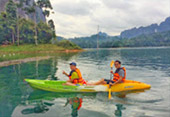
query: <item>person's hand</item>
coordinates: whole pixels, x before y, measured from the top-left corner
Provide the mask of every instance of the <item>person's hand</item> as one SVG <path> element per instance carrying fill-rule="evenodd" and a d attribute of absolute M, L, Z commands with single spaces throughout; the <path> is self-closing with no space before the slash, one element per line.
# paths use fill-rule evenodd
<path fill-rule="evenodd" d="M 110 82 L 109 85 L 111 86 L 116 85 L 114 83 Z"/>
<path fill-rule="evenodd" d="M 65 70 L 64 72 L 63 70 L 63 74 L 66 74 Z"/>
<path fill-rule="evenodd" d="M 113 74 L 113 71 L 112 70 L 109 72 Z"/>
<path fill-rule="evenodd" d="M 114 83 L 110 82 L 109 81 L 109 85 L 112 85 Z"/>

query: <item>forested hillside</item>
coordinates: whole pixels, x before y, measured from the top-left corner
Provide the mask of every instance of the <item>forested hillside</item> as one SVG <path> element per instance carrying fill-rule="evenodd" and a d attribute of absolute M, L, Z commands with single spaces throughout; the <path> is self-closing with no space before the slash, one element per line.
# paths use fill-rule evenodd
<path fill-rule="evenodd" d="M 49 16 L 50 15 L 50 9 L 53 9 L 49 0 L 44 0 L 32 1 L 18 0 L 17 2 L 12 0 L 10 0 L 5 4 L 4 9 L 5 10 L 0 13 L 0 45 L 14 44 L 18 45 L 26 43 L 27 44 L 33 44 L 37 45 L 40 43 L 50 43 L 51 40 L 56 38 L 55 33 L 55 28 L 53 20 L 43 21 L 43 17 L 42 20 L 36 20 L 42 17 L 38 17 L 39 15 L 37 11 L 37 7 L 38 8 L 42 10 L 43 16 L 44 18 Z M 21 16 L 22 13 L 24 13 L 31 17 L 23 17 L 26 15 Z M 46 8 L 43 11 L 42 9 Z M 49 10 L 45 10 L 47 9 L 49 9 Z M 22 10 L 22 12 L 19 11 Z"/>
<path fill-rule="evenodd" d="M 166 21 L 164 21 L 159 24 L 152 24 L 149 26 L 144 27 L 142 26 L 138 28 L 135 27 L 131 29 L 126 30 L 121 32 L 120 36 L 123 38 L 132 38 L 136 37 L 140 35 L 144 35 L 143 34 L 145 35 L 153 33 L 160 32 L 170 31 L 170 17 L 169 17 L 164 20 Z"/>

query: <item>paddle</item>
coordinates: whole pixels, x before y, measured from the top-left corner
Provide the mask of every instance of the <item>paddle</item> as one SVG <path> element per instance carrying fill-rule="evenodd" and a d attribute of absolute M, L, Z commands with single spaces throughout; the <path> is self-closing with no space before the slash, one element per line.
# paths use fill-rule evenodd
<path fill-rule="evenodd" d="M 108 91 L 109 95 L 108 93 L 108 99 L 111 99 L 111 85 L 109 85 L 109 93 Z M 113 67 L 114 61 L 112 60 L 110 64 L 111 69 L 112 71 Z M 110 80 L 112 80 L 112 73 L 110 73 Z"/>

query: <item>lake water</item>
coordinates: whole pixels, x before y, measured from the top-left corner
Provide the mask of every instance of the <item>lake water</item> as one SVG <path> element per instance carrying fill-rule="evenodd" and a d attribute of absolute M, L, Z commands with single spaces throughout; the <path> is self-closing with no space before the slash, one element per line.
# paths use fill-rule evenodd
<path fill-rule="evenodd" d="M 31 62 L 20 64 L 12 65 L 5 67 L 0 67 L 0 117 L 11 117 L 9 116 L 18 117 L 169 117 L 170 115 L 170 48 L 130 48 L 126 49 L 98 49 L 100 50 L 91 49 L 81 53 L 73 54 L 66 54 L 59 57 L 53 55 L 51 59 Z M 132 93 L 127 95 L 123 97 L 117 96 L 113 92 L 111 100 L 108 100 L 108 93 L 100 93 L 68 94 L 54 93 L 35 90 L 30 87 L 25 81 L 24 83 L 24 78 L 39 79 L 68 80 L 62 73 L 63 69 L 64 70 L 69 73 L 69 63 L 73 61 L 78 63 L 78 67 L 81 71 L 84 78 L 89 81 L 98 80 L 102 78 L 109 78 L 110 74 L 109 73 L 110 69 L 109 65 L 111 60 L 115 60 L 117 59 L 122 61 L 122 66 L 126 67 L 127 71 L 127 79 L 139 81 L 144 82 L 151 85 L 151 89 L 144 92 L 138 93 Z"/>

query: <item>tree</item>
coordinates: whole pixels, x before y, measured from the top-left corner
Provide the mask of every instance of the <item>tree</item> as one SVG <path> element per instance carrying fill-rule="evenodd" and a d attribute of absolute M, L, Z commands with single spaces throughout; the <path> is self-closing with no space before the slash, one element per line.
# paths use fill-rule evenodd
<path fill-rule="evenodd" d="M 34 37 L 34 29 L 33 31 L 34 27 L 34 22 L 32 20 L 23 18 L 20 18 L 19 23 L 20 21 L 19 25 L 20 31 L 20 44 L 26 43 L 30 43 L 31 44 L 35 43 L 35 42 L 34 38 L 31 37 Z"/>
<path fill-rule="evenodd" d="M 16 11 L 17 17 L 16 29 L 17 28 L 16 30 L 17 34 L 17 45 L 19 46 L 20 39 L 20 35 L 19 31 L 20 33 L 19 28 L 19 20 L 20 18 L 19 13 L 19 9 L 23 7 L 23 2 L 26 0 L 20 0 L 16 3 L 17 9 L 17 13 Z"/>
<path fill-rule="evenodd" d="M 50 13 L 50 10 L 54 9 L 53 8 L 49 0 L 38 0 L 37 2 L 38 8 L 39 6 L 42 10 L 43 8 L 43 13 L 45 17 L 49 17 Z M 55 39 L 56 38 L 55 29 L 54 21 L 51 19 L 48 21 L 48 24 L 53 32 L 53 39 Z M 52 13 L 54 13 L 53 11 Z"/>
<path fill-rule="evenodd" d="M 53 32 L 49 26 L 48 26 L 46 22 L 41 21 L 37 24 L 38 34 L 38 38 L 40 38 L 39 43 L 49 43 L 51 40 L 53 36 Z"/>
<path fill-rule="evenodd" d="M 7 16 L 6 12 L 1 12 L 0 17 L 0 36 L 1 34 L 0 39 L 0 44 L 1 44 L 6 40 L 5 36 L 6 38 L 7 32 L 6 34 L 7 28 Z"/>
<path fill-rule="evenodd" d="M 35 1 L 31 7 L 29 7 L 25 8 L 26 12 L 29 14 L 33 14 L 34 18 L 34 23 L 35 23 L 34 27 L 35 35 L 34 37 L 35 41 L 35 45 L 38 45 L 37 37 L 38 38 L 36 23 L 36 7 L 40 7 L 41 9 L 45 9 L 43 12 L 44 16 L 47 17 L 50 15 L 50 11 L 47 9 L 52 9 L 52 8 L 51 4 L 49 0 L 38 0 L 36 3 Z"/>
<path fill-rule="evenodd" d="M 55 26 L 53 20 L 49 20 L 48 23 L 48 24 L 51 29 L 53 33 L 53 39 L 57 38 L 56 37 L 55 30 Z"/>
<path fill-rule="evenodd" d="M 37 34 L 37 28 L 36 24 L 37 26 L 36 21 L 36 4 L 37 3 L 33 2 L 33 5 L 24 9 L 25 10 L 27 14 L 33 14 L 34 19 L 33 17 L 34 21 L 33 19 L 34 23 L 34 33 L 35 33 L 34 37 L 35 41 L 35 45 L 38 45 Z"/>
<path fill-rule="evenodd" d="M 11 34 L 12 40 L 13 45 L 15 41 L 15 33 L 16 21 L 17 17 L 16 12 L 17 8 L 15 3 L 11 0 L 8 0 L 10 1 L 6 4 L 5 8 L 7 15 L 7 20 L 8 18 L 7 23 L 8 29 L 12 32 Z"/>

